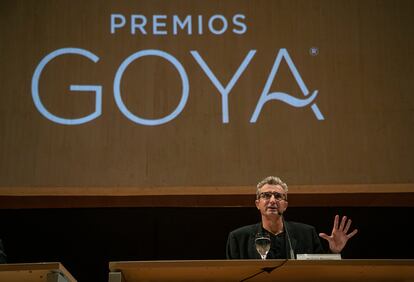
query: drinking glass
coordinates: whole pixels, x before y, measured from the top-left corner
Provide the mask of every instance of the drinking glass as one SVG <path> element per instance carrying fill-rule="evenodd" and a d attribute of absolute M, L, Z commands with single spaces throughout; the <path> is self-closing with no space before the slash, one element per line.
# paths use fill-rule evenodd
<path fill-rule="evenodd" d="M 255 237 L 255 244 L 257 252 L 258 252 L 263 260 L 265 260 L 268 252 L 269 252 L 271 244 L 271 242 L 270 235 L 267 233 L 257 233 Z"/>

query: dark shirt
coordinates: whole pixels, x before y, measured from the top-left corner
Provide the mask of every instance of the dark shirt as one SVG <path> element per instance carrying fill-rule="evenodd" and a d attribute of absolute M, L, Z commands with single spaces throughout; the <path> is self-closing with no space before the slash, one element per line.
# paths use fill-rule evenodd
<path fill-rule="evenodd" d="M 286 237 L 285 232 L 284 232 L 277 235 L 270 234 L 271 242 L 271 247 L 267 255 L 267 259 L 283 259 L 287 257 L 286 252 L 286 245 L 287 247 L 286 241 Z"/>
<path fill-rule="evenodd" d="M 314 227 L 306 224 L 294 222 L 285 221 L 285 227 L 284 232 L 276 236 L 271 233 L 271 248 L 266 258 L 279 259 L 286 259 L 290 249 L 286 229 L 288 232 L 294 254 L 312 254 L 325 253 L 321 243 Z M 255 245 L 255 235 L 263 230 L 261 223 L 257 223 L 239 228 L 229 233 L 226 250 L 226 257 L 229 259 L 260 259 L 260 256 L 256 250 Z"/>

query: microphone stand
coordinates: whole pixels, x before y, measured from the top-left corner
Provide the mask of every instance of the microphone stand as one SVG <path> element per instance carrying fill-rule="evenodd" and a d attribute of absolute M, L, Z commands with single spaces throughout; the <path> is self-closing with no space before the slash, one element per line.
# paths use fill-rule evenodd
<path fill-rule="evenodd" d="M 281 215 L 283 223 L 283 224 L 286 234 L 288 244 L 287 245 L 289 246 L 285 246 L 289 248 L 289 252 L 287 249 L 286 252 L 287 256 L 289 256 L 289 259 L 296 259 L 296 257 L 292 246 L 290 237 L 288 229 L 284 219 L 283 215 Z"/>

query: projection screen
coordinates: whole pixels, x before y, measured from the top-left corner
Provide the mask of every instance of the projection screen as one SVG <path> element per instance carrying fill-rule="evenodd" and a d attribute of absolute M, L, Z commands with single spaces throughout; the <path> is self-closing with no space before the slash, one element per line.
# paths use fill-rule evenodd
<path fill-rule="evenodd" d="M 372 199 L 371 193 L 385 196 L 400 195 L 399 202 L 412 198 L 414 190 L 414 51 L 412 1 L 262 1 L 233 0 L 219 1 L 99 1 L 3 0 L 0 4 L 0 86 L 0 194 L 4 197 L 39 196 L 115 196 L 145 196 L 149 206 L 166 196 L 185 205 L 201 205 L 199 195 L 213 196 L 215 205 L 245 205 L 240 195 L 253 196 L 257 182 L 268 175 L 277 175 L 287 182 L 293 194 L 363 194 Z"/>

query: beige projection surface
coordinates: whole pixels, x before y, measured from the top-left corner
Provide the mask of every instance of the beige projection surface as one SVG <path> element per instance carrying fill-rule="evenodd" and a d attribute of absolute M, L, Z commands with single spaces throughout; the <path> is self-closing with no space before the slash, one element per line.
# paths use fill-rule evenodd
<path fill-rule="evenodd" d="M 97 1 L 16 1 L 2 0 L 0 4 L 0 187 L 13 187 L 203 187 L 249 186 L 268 175 L 279 175 L 291 185 L 414 184 L 414 70 L 413 1 Z M 44 109 L 61 120 L 78 120 L 90 115 L 90 120 L 80 124 L 62 124 L 43 115 L 37 106 L 33 87 Z M 97 89 L 101 90 L 101 104 L 98 98 Z"/>

